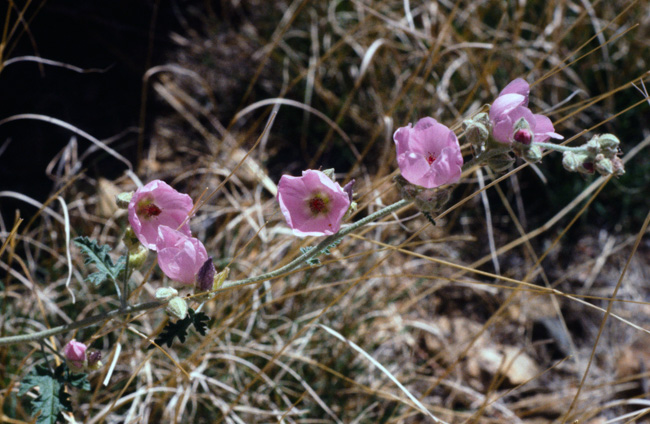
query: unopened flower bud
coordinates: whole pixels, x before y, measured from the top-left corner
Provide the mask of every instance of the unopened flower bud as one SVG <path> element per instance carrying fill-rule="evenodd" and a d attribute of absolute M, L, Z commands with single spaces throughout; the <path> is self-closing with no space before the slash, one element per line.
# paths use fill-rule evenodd
<path fill-rule="evenodd" d="M 602 134 L 598 136 L 598 142 L 601 148 L 610 150 L 617 151 L 620 144 L 620 140 L 612 134 L 606 133 L 608 134 Z"/>
<path fill-rule="evenodd" d="M 489 135 L 489 131 L 487 127 L 482 123 L 475 120 L 465 120 L 463 124 L 465 132 L 465 135 L 472 145 L 477 146 L 482 146 L 488 139 Z"/>
<path fill-rule="evenodd" d="M 124 209 L 128 209 L 128 206 L 134 193 L 134 192 L 130 191 L 132 192 L 123 192 L 117 195 L 116 198 L 116 203 L 119 208 Z"/>
<path fill-rule="evenodd" d="M 508 153 L 500 155 L 488 159 L 487 164 L 494 172 L 498 173 L 503 172 L 510 168 L 515 162 L 515 158 L 511 157 Z"/>
<path fill-rule="evenodd" d="M 348 195 L 349 199 L 352 204 L 353 201 L 353 187 L 356 181 L 355 179 L 351 179 L 343 188 L 343 189 Z"/>
<path fill-rule="evenodd" d="M 578 155 L 572 152 L 564 152 L 562 155 L 562 165 L 567 171 L 572 172 L 578 172 L 578 167 L 583 163 L 583 158 L 578 157 Z"/>
<path fill-rule="evenodd" d="M 158 289 L 155 294 L 156 299 L 163 301 L 165 301 L 169 300 L 174 297 L 178 296 L 178 292 L 176 289 L 169 287 L 164 287 Z"/>
<path fill-rule="evenodd" d="M 204 292 L 212 290 L 213 284 L 214 283 L 215 269 L 212 258 L 208 258 L 199 269 L 196 276 L 196 290 L 199 292 Z"/>
<path fill-rule="evenodd" d="M 81 372 L 86 364 L 86 354 L 87 346 L 83 343 L 78 342 L 73 338 L 63 349 L 65 358 L 69 368 L 74 372 Z"/>
<path fill-rule="evenodd" d="M 525 129 L 520 129 L 516 130 L 513 137 L 515 141 L 527 146 L 530 145 L 533 140 L 533 136 L 532 132 L 528 129 L 523 128 Z"/>
<path fill-rule="evenodd" d="M 177 318 L 181 320 L 187 316 L 188 311 L 188 307 L 187 303 L 183 298 L 179 297 L 174 297 L 167 303 L 166 311 L 172 316 Z"/>
<path fill-rule="evenodd" d="M 533 144 L 527 147 L 529 148 L 524 149 L 522 157 L 529 163 L 536 163 L 542 160 L 542 149 L 537 145 Z"/>
<path fill-rule="evenodd" d="M 129 251 L 136 250 L 141 244 L 138 239 L 134 231 L 131 226 L 128 226 L 123 237 L 123 240 Z"/>
<path fill-rule="evenodd" d="M 604 176 L 608 176 L 613 174 L 614 170 L 613 165 L 610 159 L 605 158 L 602 154 L 598 154 L 594 163 L 595 170 L 600 174 Z"/>
<path fill-rule="evenodd" d="M 148 254 L 148 250 L 144 245 L 139 244 L 132 252 L 130 249 L 129 258 L 129 267 L 133 269 L 137 269 L 141 267 L 144 263 L 147 258 Z"/>
<path fill-rule="evenodd" d="M 102 356 L 101 351 L 97 350 L 87 351 L 87 359 L 88 369 L 92 371 L 94 371 L 99 370 L 102 366 L 101 358 Z"/>

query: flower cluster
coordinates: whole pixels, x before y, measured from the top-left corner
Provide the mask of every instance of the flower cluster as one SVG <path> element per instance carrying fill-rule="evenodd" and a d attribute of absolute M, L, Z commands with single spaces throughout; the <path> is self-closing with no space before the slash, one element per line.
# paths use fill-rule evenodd
<path fill-rule="evenodd" d="M 591 140 L 584 145 L 584 148 L 577 151 L 564 151 L 562 163 L 565 169 L 572 172 L 578 172 L 586 174 L 593 174 L 595 171 L 604 176 L 612 175 L 619 176 L 625 173 L 623 162 L 618 156 L 620 142 L 618 138 L 611 134 L 595 135 Z"/>
<path fill-rule="evenodd" d="M 63 349 L 64 355 L 69 368 L 74 372 L 91 371 L 97 370 L 102 367 L 101 358 L 101 352 L 96 350 L 89 350 L 85 344 L 72 339 Z"/>
<path fill-rule="evenodd" d="M 215 271 L 212 260 L 208 255 L 206 249 L 200 240 L 191 236 L 191 232 L 188 222 L 193 206 L 191 198 L 186 194 L 180 193 L 161 180 L 154 180 L 134 192 L 128 204 L 128 216 L 131 227 L 135 236 L 144 247 L 157 252 L 159 268 L 171 279 L 187 285 L 196 285 L 199 290 L 204 291 L 212 289 L 211 282 L 207 282 L 210 275 L 214 276 Z M 128 243 L 130 250 L 135 250 L 133 244 Z"/>

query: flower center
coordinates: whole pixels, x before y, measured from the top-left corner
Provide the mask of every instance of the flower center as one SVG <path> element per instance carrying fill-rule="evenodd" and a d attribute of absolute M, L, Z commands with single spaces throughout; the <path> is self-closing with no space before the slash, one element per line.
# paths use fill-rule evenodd
<path fill-rule="evenodd" d="M 328 212 L 328 207 L 329 199 L 319 194 L 312 196 L 308 201 L 308 205 L 310 210 L 312 214 L 316 215 Z"/>
<path fill-rule="evenodd" d="M 430 166 L 437 158 L 438 157 L 434 154 L 430 152 L 429 152 L 427 156 L 426 155 L 426 159 Z"/>
<path fill-rule="evenodd" d="M 153 203 L 144 202 L 138 205 L 137 214 L 143 218 L 148 219 L 159 215 L 163 212 L 158 206 Z"/>

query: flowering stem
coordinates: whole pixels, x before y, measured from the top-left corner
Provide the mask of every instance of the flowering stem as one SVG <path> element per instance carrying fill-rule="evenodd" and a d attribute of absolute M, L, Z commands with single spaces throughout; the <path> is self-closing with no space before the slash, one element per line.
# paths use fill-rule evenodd
<path fill-rule="evenodd" d="M 366 224 L 381 218 L 409 204 L 408 200 L 401 200 L 343 228 L 339 232 L 324 239 L 314 248 L 298 257 L 288 264 L 273 271 L 258 276 L 245 279 L 226 282 L 222 285 L 222 289 L 263 281 L 274 278 L 297 268 L 303 263 L 319 254 L 328 247 L 353 231 Z M 157 308 L 166 305 L 165 301 L 154 301 L 125 307 L 89 317 L 85 319 L 38 332 L 0 338 L 0 346 L 40 340 L 48 337 L 91 326 L 110 319 L 125 315 Z"/>
<path fill-rule="evenodd" d="M 231 281 L 227 281 L 222 285 L 222 289 L 268 280 L 274 278 L 297 268 L 303 263 L 316 256 L 333 244 L 358 228 L 366 224 L 381 218 L 409 204 L 411 202 L 404 199 L 385 207 L 362 219 L 341 229 L 340 231 L 333 235 L 329 236 L 322 241 L 314 248 L 304 253 L 288 264 L 275 270 L 261 275 L 240 280 Z"/>

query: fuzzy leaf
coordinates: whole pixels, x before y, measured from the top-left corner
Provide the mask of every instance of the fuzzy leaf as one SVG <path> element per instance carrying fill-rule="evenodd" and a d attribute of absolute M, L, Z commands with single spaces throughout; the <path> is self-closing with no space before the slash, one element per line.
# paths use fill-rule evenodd
<path fill-rule="evenodd" d="M 109 278 L 114 282 L 118 280 L 119 273 L 125 268 L 126 260 L 125 256 L 120 257 L 115 264 L 109 255 L 110 247 L 106 245 L 99 245 L 97 241 L 84 236 L 85 237 L 78 237 L 74 239 L 75 244 L 80 247 L 85 256 L 85 265 L 94 264 L 98 270 L 87 277 L 87 281 L 93 283 L 97 286 Z"/>
<path fill-rule="evenodd" d="M 39 395 L 31 401 L 32 411 L 32 416 L 39 414 L 36 423 L 39 424 L 55 424 L 58 418 L 63 420 L 62 411 L 71 412 L 71 408 L 70 395 L 64 391 L 64 386 L 57 376 L 59 369 L 53 374 L 46 366 L 37 365 L 33 371 L 22 380 L 18 396 L 24 396 L 31 388 L 39 386 Z"/>
<path fill-rule="evenodd" d="M 156 344 L 161 345 L 166 344 L 168 348 L 173 345 L 174 338 L 178 338 L 181 343 L 184 343 L 187 337 L 187 331 L 192 324 L 196 331 L 205 337 L 209 319 L 205 313 L 201 312 L 196 313 L 193 309 L 189 308 L 188 314 L 185 318 L 174 323 L 168 323 L 163 330 L 159 337 L 154 340 Z M 148 350 L 155 348 L 153 344 L 148 347 Z"/>

